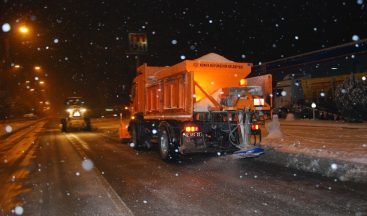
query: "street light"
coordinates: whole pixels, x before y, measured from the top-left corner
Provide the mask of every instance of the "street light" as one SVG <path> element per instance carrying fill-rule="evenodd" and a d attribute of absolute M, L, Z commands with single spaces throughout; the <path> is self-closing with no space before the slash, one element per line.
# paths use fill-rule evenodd
<path fill-rule="evenodd" d="M 311 105 L 311 106 L 313 110 L 313 120 L 315 120 L 315 113 L 316 103 L 313 102 Z"/>
<path fill-rule="evenodd" d="M 24 25 L 23 25 L 19 27 L 18 30 L 20 33 L 24 35 L 29 33 L 29 31 L 30 31 L 28 27 Z"/>
<path fill-rule="evenodd" d="M 34 69 L 38 71 L 42 69 L 41 68 L 40 66 L 35 66 Z"/>
<path fill-rule="evenodd" d="M 43 81 L 39 81 L 39 85 L 40 84 L 42 85 L 46 83 Z"/>

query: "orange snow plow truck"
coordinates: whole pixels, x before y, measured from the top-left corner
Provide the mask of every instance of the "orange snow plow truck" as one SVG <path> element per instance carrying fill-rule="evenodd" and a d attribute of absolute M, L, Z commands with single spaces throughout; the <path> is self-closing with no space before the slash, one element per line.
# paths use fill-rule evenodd
<path fill-rule="evenodd" d="M 261 142 L 261 133 L 259 124 L 269 112 L 271 108 L 265 100 L 271 93 L 272 79 L 270 75 L 245 79 L 250 73 L 252 64 L 232 62 L 214 53 L 210 53 L 196 60 L 186 60 L 169 67 L 152 67 L 145 64 L 137 68 L 138 74 L 133 81 L 131 97 L 133 102 L 130 107 L 131 117 L 127 125 L 121 121 L 120 134 L 121 139 L 131 138 L 131 147 L 138 148 L 150 147 L 152 142 L 158 144 L 160 155 L 163 160 L 176 160 L 180 154 L 185 154 L 201 152 L 218 152 L 233 151 L 238 149 L 244 137 L 248 136 L 252 145 Z M 247 125 L 249 134 L 243 134 Z"/>

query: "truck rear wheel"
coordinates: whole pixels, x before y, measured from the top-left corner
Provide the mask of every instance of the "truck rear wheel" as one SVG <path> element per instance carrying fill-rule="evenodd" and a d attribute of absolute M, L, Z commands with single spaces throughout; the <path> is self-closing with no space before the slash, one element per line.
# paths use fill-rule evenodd
<path fill-rule="evenodd" d="M 166 129 L 162 129 L 159 131 L 158 138 L 158 142 L 160 155 L 162 160 L 169 161 L 177 160 L 178 158 L 178 151 L 177 153 L 174 147 L 170 142 L 169 136 L 167 131 Z"/>

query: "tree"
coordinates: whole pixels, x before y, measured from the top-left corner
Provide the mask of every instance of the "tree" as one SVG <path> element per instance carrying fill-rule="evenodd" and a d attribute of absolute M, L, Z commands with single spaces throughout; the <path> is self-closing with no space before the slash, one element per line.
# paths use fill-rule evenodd
<path fill-rule="evenodd" d="M 356 122 L 360 122 L 367 119 L 367 81 L 360 79 L 356 79 L 354 75 L 351 75 L 351 77 L 347 79 L 336 88 L 335 97 L 335 101 L 339 111 L 346 120 Z"/>

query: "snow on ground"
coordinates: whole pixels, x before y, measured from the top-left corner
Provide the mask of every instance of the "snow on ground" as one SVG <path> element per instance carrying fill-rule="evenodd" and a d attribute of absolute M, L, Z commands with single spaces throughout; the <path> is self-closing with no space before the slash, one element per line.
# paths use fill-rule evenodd
<path fill-rule="evenodd" d="M 18 129 L 28 125 L 30 125 L 36 122 L 38 120 L 17 120 L 19 121 L 13 120 L 15 121 L 0 121 L 0 137 L 7 134 L 11 133 L 17 130 Z"/>
<path fill-rule="evenodd" d="M 334 159 L 340 159 L 352 162 L 367 164 L 367 124 L 355 124 L 330 121 L 314 121 L 310 120 L 278 121 L 276 117 L 274 117 L 272 122 L 267 123 L 267 131 L 264 131 L 262 144 L 275 149 L 275 150 L 287 153 L 301 153 L 310 156 Z M 99 130 L 106 131 L 116 137 L 119 126 L 119 118 L 108 118 L 106 119 L 96 119 L 92 120 L 93 126 Z"/>
<path fill-rule="evenodd" d="M 268 123 L 266 125 L 266 129 L 268 133 L 266 137 L 268 139 L 274 139 L 281 138 L 283 137 L 283 133 L 281 131 L 279 120 L 277 115 L 274 115 L 272 120 Z"/>
<path fill-rule="evenodd" d="M 340 159 L 348 161 L 367 164 L 367 139 L 367 125 L 356 124 L 354 128 L 352 124 L 337 123 L 324 121 L 324 122 L 317 121 L 315 122 L 309 121 L 296 120 L 291 123 L 284 121 L 280 123 L 280 128 L 284 135 L 283 137 L 275 137 L 269 136 L 263 139 L 262 144 L 272 147 L 279 151 L 291 153 L 300 153 L 308 155 L 333 159 Z"/>

